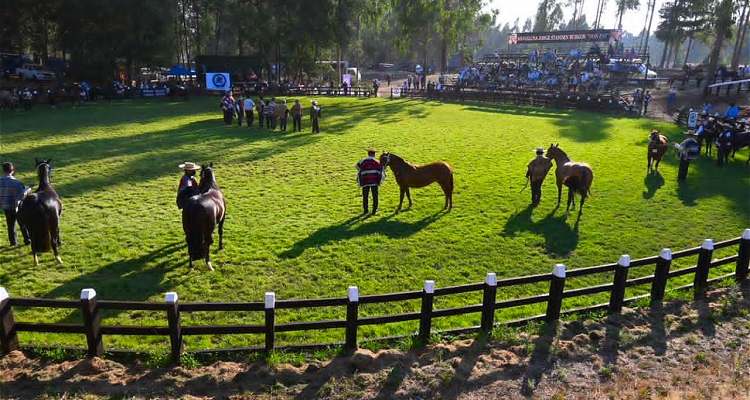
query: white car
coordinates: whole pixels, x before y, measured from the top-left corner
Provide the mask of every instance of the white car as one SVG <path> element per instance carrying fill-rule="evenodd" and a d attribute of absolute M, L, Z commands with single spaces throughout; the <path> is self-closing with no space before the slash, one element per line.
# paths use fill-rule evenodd
<path fill-rule="evenodd" d="M 638 68 L 637 78 L 644 78 L 644 74 L 646 79 L 657 79 L 657 74 L 655 71 L 648 69 L 645 65 L 641 64 L 639 64 L 637 68 Z"/>
<path fill-rule="evenodd" d="M 22 66 L 17 68 L 16 72 L 22 80 L 41 81 L 53 81 L 56 77 L 54 73 L 50 71 L 45 69 L 43 66 L 35 64 L 23 64 Z"/>

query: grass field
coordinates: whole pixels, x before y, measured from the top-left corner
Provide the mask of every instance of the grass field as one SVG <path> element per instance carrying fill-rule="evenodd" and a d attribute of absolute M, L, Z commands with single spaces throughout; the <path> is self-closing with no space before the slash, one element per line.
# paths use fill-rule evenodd
<path fill-rule="evenodd" d="M 750 170 L 744 163 L 750 153 L 745 149 L 727 166 L 717 168 L 714 158 L 703 157 L 692 165 L 687 182 L 678 185 L 675 152 L 668 152 L 658 174 L 646 175 L 646 146 L 649 131 L 656 127 L 675 141 L 683 138 L 680 128 L 646 119 L 619 119 L 591 113 L 480 104 L 446 104 L 407 100 L 322 98 L 323 114 L 320 134 L 311 134 L 308 120 L 303 133 L 284 133 L 222 125 L 217 98 L 193 98 L 189 102 L 135 101 L 51 110 L 42 106 L 29 113 L 2 112 L 0 161 L 14 161 L 19 180 L 35 186 L 34 158 L 53 158 L 52 183 L 66 205 L 61 223 L 63 265 L 56 264 L 51 254 L 43 254 L 40 267 L 33 267 L 29 247 L 9 248 L 3 233 L 0 250 L 0 283 L 12 296 L 77 299 L 82 288 L 95 287 L 101 299 L 163 301 L 165 291 L 177 291 L 181 301 L 262 301 L 265 291 L 275 291 L 278 299 L 344 297 L 348 286 L 358 285 L 361 295 L 420 290 L 424 280 L 433 279 L 439 287 L 482 281 L 488 271 L 502 278 L 550 272 L 556 262 L 573 269 L 615 262 L 622 253 L 635 258 L 657 255 L 662 248 L 682 249 L 697 246 L 706 238 L 721 240 L 739 236 L 750 224 Z M 190 272 L 175 192 L 182 172 L 176 166 L 183 161 L 211 162 L 228 203 L 223 252 L 213 247 L 212 260 L 217 272 L 209 273 L 202 261 Z M 412 190 L 414 207 L 397 214 L 398 189 L 391 173 L 382 187 L 379 215 L 362 219 L 355 165 L 369 146 L 388 150 L 418 164 L 444 159 L 454 167 L 456 185 L 453 211 L 442 212 L 444 198 L 438 185 Z M 544 185 L 541 206 L 531 210 L 529 188 L 522 192 L 526 164 L 534 157 L 533 148 L 558 143 L 574 160 L 589 162 L 595 172 L 592 194 L 579 221 L 555 207 L 556 188 L 552 172 Z M 164 315 L 147 312 L 106 312 L 104 324 L 165 325 Z M 187 337 L 186 349 L 262 344 L 262 337 Z M 263 315 L 198 313 L 184 316 L 184 324 L 259 322 Z M 80 317 L 74 311 L 16 310 L 17 321 L 76 322 Z M 149 349 L 169 338 L 105 337 L 106 348 Z M 277 314 L 277 322 L 341 318 L 345 311 L 319 309 Z M 60 343 L 84 347 L 86 338 L 76 336 L 21 334 L 22 345 Z M 343 340 L 342 330 L 279 335 L 279 343 Z M 362 338 L 411 333 L 415 323 L 362 328 Z M 381 308 L 363 307 L 360 316 L 416 310 L 417 301 Z M 478 324 L 479 315 L 436 320 L 436 329 Z M 439 299 L 437 309 L 479 303 L 479 295 Z M 545 285 L 500 292 L 499 299 L 546 292 Z M 611 275 L 570 281 L 568 287 L 607 282 Z M 604 296 L 566 300 L 565 307 L 603 302 Z M 521 309 L 498 314 L 501 320 L 540 311 Z"/>

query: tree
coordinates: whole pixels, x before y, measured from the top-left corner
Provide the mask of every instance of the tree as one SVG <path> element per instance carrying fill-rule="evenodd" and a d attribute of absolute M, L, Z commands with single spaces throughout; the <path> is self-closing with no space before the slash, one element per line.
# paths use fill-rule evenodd
<path fill-rule="evenodd" d="M 622 19 L 625 12 L 631 10 L 637 10 L 640 6 L 640 0 L 616 0 L 617 11 L 618 19 L 617 29 L 622 29 Z"/>
<path fill-rule="evenodd" d="M 541 0 L 538 6 L 533 29 L 534 32 L 538 32 L 551 31 L 559 26 L 563 19 L 563 14 L 561 4 L 556 0 Z"/>
<path fill-rule="evenodd" d="M 732 0 L 715 0 L 714 5 L 714 13 L 711 15 L 712 19 L 709 24 L 715 29 L 715 41 L 709 59 L 709 65 L 707 71 L 707 78 L 704 83 L 704 88 L 706 94 L 708 86 L 713 80 L 719 62 L 720 54 L 724 44 L 724 40 L 728 38 L 731 33 L 731 27 L 734 21 L 734 8 Z"/>

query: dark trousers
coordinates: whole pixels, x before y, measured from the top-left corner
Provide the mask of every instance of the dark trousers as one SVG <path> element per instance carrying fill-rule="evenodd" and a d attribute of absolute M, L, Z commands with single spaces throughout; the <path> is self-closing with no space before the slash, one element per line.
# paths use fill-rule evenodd
<path fill-rule="evenodd" d="M 259 127 L 262 128 L 263 128 L 264 122 L 264 116 L 261 111 L 260 113 L 259 111 L 259 118 L 258 116 L 259 123 Z"/>
<path fill-rule="evenodd" d="M 10 210 L 4 209 L 4 212 L 7 224 L 8 238 L 11 246 L 17 245 L 17 232 L 16 230 L 17 214 L 15 210 Z M 29 237 L 25 227 L 19 224 L 21 228 L 22 235 L 24 239 L 24 244 L 29 244 Z"/>
<path fill-rule="evenodd" d="M 530 182 L 531 190 L 532 204 L 539 204 L 541 197 L 542 191 L 541 193 L 541 188 L 543 181 L 544 180 L 540 180 L 536 181 L 532 181 Z"/>
<path fill-rule="evenodd" d="M 648 111 L 649 102 L 644 102 L 644 109 L 643 113 L 646 114 Z"/>
<path fill-rule="evenodd" d="M 678 181 L 682 181 L 686 179 L 688 172 L 688 168 L 690 163 L 690 159 L 681 159 L 680 162 L 678 173 Z"/>
<path fill-rule="evenodd" d="M 245 111 L 246 119 L 247 123 L 246 124 L 247 127 L 251 127 L 254 121 L 254 114 L 252 110 L 248 111 L 248 110 Z"/>
<path fill-rule="evenodd" d="M 226 125 L 228 125 L 232 123 L 233 118 L 234 114 L 234 110 L 225 110 L 223 111 L 224 121 Z"/>
<path fill-rule="evenodd" d="M 240 127 L 242 126 L 243 116 L 244 112 L 242 111 L 238 111 L 237 114 L 238 126 Z"/>
<path fill-rule="evenodd" d="M 301 133 L 301 116 L 294 116 L 292 117 L 293 121 L 293 131 L 297 132 L 300 131 Z"/>
<path fill-rule="evenodd" d="M 317 118 L 312 120 L 312 132 L 314 133 L 318 133 L 320 132 L 318 120 Z"/>
<path fill-rule="evenodd" d="M 378 196 L 378 192 L 379 186 L 362 186 L 363 205 L 363 209 L 364 213 L 367 213 L 369 209 L 368 201 L 369 199 L 369 192 L 372 192 L 373 201 L 373 205 L 372 214 L 376 214 L 379 202 Z"/>
<path fill-rule="evenodd" d="M 286 131 L 287 127 L 287 125 L 288 117 L 284 116 L 280 117 L 279 118 L 280 126 L 280 130 L 282 131 Z"/>

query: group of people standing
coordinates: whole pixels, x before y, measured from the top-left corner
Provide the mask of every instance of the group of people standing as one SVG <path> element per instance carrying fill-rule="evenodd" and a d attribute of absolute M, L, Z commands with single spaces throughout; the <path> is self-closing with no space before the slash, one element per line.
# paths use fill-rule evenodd
<path fill-rule="evenodd" d="M 251 97 L 244 97 L 234 98 L 231 91 L 227 91 L 221 101 L 220 106 L 223 112 L 224 124 L 231 125 L 235 116 L 237 116 L 237 123 L 241 128 L 244 118 L 248 128 L 253 125 L 256 111 L 258 118 L 258 127 L 263 128 L 264 124 L 267 129 L 274 130 L 278 127 L 281 132 L 287 131 L 288 117 L 292 118 L 294 132 L 301 132 L 302 126 L 303 108 L 298 98 L 290 108 L 285 99 L 278 101 L 273 96 L 268 102 L 261 96 L 256 103 Z M 320 133 L 319 120 L 322 115 L 322 110 L 317 101 L 313 99 L 309 114 L 313 133 Z"/>

